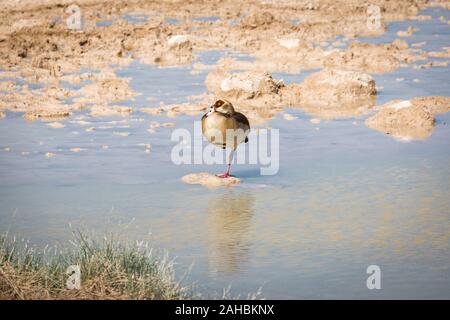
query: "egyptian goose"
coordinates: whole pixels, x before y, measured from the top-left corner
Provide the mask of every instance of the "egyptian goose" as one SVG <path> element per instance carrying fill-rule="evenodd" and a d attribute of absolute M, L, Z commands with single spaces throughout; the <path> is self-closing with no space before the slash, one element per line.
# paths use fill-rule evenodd
<path fill-rule="evenodd" d="M 231 149 L 228 160 L 227 171 L 217 177 L 226 178 L 230 177 L 230 169 L 234 153 L 238 145 L 243 142 L 247 143 L 250 130 L 250 125 L 247 117 L 243 114 L 236 111 L 231 103 L 224 99 L 219 99 L 211 106 L 206 114 L 202 118 L 202 133 L 210 143 L 220 146 L 224 149 L 227 148 Z"/>

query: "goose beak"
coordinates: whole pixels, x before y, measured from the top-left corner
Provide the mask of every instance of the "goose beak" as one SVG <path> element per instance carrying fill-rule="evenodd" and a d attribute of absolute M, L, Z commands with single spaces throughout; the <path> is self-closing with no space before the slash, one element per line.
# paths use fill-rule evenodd
<path fill-rule="evenodd" d="M 210 115 L 211 113 L 215 111 L 215 109 L 213 105 L 212 104 L 209 108 L 209 109 L 205 115 L 206 117 Z"/>

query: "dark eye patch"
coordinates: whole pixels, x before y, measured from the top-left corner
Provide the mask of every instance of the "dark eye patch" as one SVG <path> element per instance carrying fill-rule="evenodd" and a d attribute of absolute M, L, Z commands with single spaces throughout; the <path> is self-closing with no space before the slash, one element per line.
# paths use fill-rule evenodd
<path fill-rule="evenodd" d="M 216 107 L 219 107 L 223 105 L 225 103 L 221 100 L 218 100 L 215 104 Z"/>

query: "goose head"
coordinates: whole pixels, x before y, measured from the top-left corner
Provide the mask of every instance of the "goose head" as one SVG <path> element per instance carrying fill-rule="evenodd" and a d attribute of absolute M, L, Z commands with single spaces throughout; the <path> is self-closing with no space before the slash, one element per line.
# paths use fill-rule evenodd
<path fill-rule="evenodd" d="M 224 99 L 219 99 L 211 106 L 213 109 L 215 111 L 223 114 L 229 116 L 233 115 L 235 112 L 233 105 L 228 101 Z"/>

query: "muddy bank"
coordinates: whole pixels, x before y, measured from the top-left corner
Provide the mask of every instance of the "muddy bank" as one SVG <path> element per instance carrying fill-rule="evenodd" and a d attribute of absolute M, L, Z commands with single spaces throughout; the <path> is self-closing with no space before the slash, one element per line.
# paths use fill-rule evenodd
<path fill-rule="evenodd" d="M 191 64 L 198 51 L 223 50 L 239 52 L 252 56 L 255 61 L 242 61 L 229 57 L 222 57 L 215 66 L 194 65 L 193 73 L 205 67 L 213 70 L 206 83 L 211 94 L 224 96 L 239 103 L 255 124 L 268 120 L 285 105 L 300 105 L 309 112 L 325 118 L 360 115 L 372 104 L 360 101 L 359 94 L 338 85 L 332 89 L 330 106 L 321 106 L 327 92 L 315 92 L 320 97 L 312 101 L 313 87 L 307 82 L 297 86 L 287 86 L 272 78 L 268 72 L 283 72 L 296 73 L 302 70 L 323 67 L 375 73 L 389 72 L 403 65 L 427 58 L 445 55 L 449 52 L 428 53 L 409 48 L 405 41 L 399 39 L 387 45 L 372 45 L 354 42 L 355 37 L 382 35 L 385 31 L 385 24 L 394 21 L 427 19 L 417 13 L 426 6 L 425 0 L 377 1 L 377 8 L 371 7 L 364 1 L 338 1 L 326 0 L 314 2 L 282 1 L 273 2 L 261 1 L 242 3 L 236 0 L 190 2 L 172 1 L 168 2 L 80 0 L 76 11 L 67 11 L 70 2 L 51 0 L 25 1 L 6 0 L 0 4 L 0 69 L 10 76 L 45 86 L 37 92 L 14 82 L 1 83 L 0 90 L 7 93 L 0 103 L 0 110 L 9 110 L 28 113 L 27 119 L 42 119 L 63 116 L 57 109 L 67 109 L 69 115 L 78 110 L 111 103 L 134 99 L 138 93 L 131 90 L 129 79 L 117 77 L 111 67 L 122 68 L 134 61 L 165 67 Z M 142 112 L 174 116 L 180 113 L 195 114 L 202 111 L 206 103 L 206 98 L 189 108 L 188 103 L 157 110 L 142 108 Z M 65 88 L 61 81 L 84 85 L 78 90 Z M 145 16 L 140 23 L 134 23 L 129 17 L 138 14 Z M 350 95 L 358 101 L 353 103 L 340 97 Z M 216 16 L 216 20 L 199 20 L 194 18 Z M 339 104 L 339 112 L 331 110 L 336 100 Z M 81 17 L 79 26 L 72 24 L 77 17 Z M 97 107 L 92 114 L 102 115 Z M 214 72 L 224 73 L 212 79 Z"/>
<path fill-rule="evenodd" d="M 164 66 L 191 63 L 193 51 L 229 49 L 254 55 L 260 61 L 275 65 L 277 69 L 290 68 L 282 65 L 297 64 L 294 60 L 300 60 L 303 65 L 312 67 L 330 51 L 319 46 L 325 43 L 337 44 L 335 38 L 339 35 L 348 40 L 360 36 L 378 36 L 385 32 L 385 22 L 417 18 L 419 9 L 424 8 L 426 1 L 378 1 L 379 19 L 365 1 L 354 2 L 325 0 L 312 4 L 294 1 L 242 3 L 236 0 L 222 1 L 205 1 L 188 3 L 175 1 L 152 3 L 137 0 L 132 2 L 81 0 L 77 3 L 82 20 L 79 31 L 67 22 L 75 15 L 66 12 L 70 2 L 46 0 L 32 1 L 3 1 L 0 10 L 0 58 L 0 67 L 7 70 L 15 66 L 39 69 L 50 78 L 78 70 L 81 66 L 102 68 L 110 64 L 127 65 L 134 58 L 144 63 L 159 64 Z M 124 18 L 125 14 L 138 14 L 147 16 L 141 23 L 136 24 Z M 197 21 L 192 19 L 200 17 L 217 16 L 218 21 Z M 368 18 L 376 18 L 380 21 L 373 28 L 368 23 Z M 176 24 L 167 22 L 168 17 L 178 20 Z M 298 24 L 291 21 L 300 17 Z M 106 21 L 110 24 L 97 25 Z"/>

